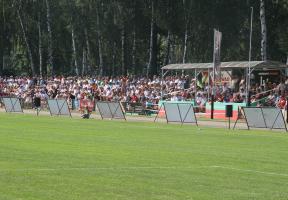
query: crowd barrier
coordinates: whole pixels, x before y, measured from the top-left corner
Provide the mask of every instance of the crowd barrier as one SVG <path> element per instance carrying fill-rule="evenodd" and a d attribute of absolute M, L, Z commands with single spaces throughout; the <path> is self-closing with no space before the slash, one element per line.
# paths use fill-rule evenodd
<path fill-rule="evenodd" d="M 172 122 L 177 122 L 182 124 L 183 125 L 185 123 L 194 123 L 198 126 L 197 120 L 194 109 L 193 104 L 188 102 L 178 102 L 180 103 L 174 102 L 163 102 L 159 109 L 160 110 L 163 108 L 165 112 L 165 115 L 167 123 Z M 155 116 L 154 122 L 156 121 L 159 116 L 160 112 L 159 111 L 156 117 Z"/>
<path fill-rule="evenodd" d="M 4 103 L 5 110 L 7 113 L 18 112 L 23 112 L 23 111 L 19 98 L 9 97 L 3 97 L 2 99 L 3 105 Z"/>
<path fill-rule="evenodd" d="M 282 110 L 278 108 L 268 107 L 240 107 L 239 110 L 238 118 L 235 123 L 233 129 L 235 129 L 236 125 L 238 122 L 240 118 L 244 118 L 246 124 L 248 129 L 252 128 L 256 128 L 275 129 L 283 129 L 287 131 L 287 127 L 286 124 Z"/>
<path fill-rule="evenodd" d="M 284 114 L 281 109 L 272 107 L 245 107 L 244 104 L 233 104 L 233 117 L 236 121 L 233 128 L 234 130 L 240 119 L 244 121 L 249 129 L 251 128 L 280 129 L 287 130 L 285 117 L 287 113 Z M 196 115 L 194 104 L 193 102 L 161 102 L 158 110 L 154 110 L 157 114 L 154 120 L 155 122 L 160 117 L 164 117 L 168 123 L 173 122 L 184 124 L 185 123 L 195 123 L 198 127 L 198 114 Z M 97 110 L 101 116 L 102 119 L 122 119 L 126 120 L 125 113 L 125 106 L 139 106 L 142 113 L 147 107 L 147 105 L 133 104 L 125 102 L 104 102 L 98 101 L 96 104 Z M 48 99 L 47 103 L 51 116 L 54 115 L 60 116 L 64 115 L 72 117 L 67 101 L 64 99 Z M 3 97 L 1 100 L 5 107 L 6 112 L 23 112 L 23 106 L 20 99 L 11 97 Z M 221 118 L 227 119 L 226 106 L 232 104 L 215 103 L 215 113 L 221 111 L 220 114 Z M 82 101 L 80 105 L 84 108 L 87 108 L 91 110 L 95 109 L 94 101 L 88 102 Z M 210 112 L 204 114 L 210 117 Z"/>
<path fill-rule="evenodd" d="M 51 117 L 52 116 L 54 115 L 61 116 L 61 115 L 66 116 L 64 115 L 72 117 L 71 113 L 66 100 L 64 99 L 48 99 L 47 101 Z"/>
<path fill-rule="evenodd" d="M 120 102 L 96 102 L 96 105 L 98 109 L 99 113 L 100 114 L 102 119 L 122 119 L 126 120 L 126 118 L 122 107 Z"/>

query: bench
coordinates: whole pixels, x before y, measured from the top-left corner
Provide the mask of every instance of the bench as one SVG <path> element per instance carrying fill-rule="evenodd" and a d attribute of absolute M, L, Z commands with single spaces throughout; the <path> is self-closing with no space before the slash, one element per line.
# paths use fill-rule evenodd
<path fill-rule="evenodd" d="M 134 103 L 126 102 L 122 102 L 122 106 L 124 109 L 125 113 L 130 113 L 131 115 L 135 113 L 139 115 L 146 115 L 145 109 L 143 105 L 140 103 Z"/>

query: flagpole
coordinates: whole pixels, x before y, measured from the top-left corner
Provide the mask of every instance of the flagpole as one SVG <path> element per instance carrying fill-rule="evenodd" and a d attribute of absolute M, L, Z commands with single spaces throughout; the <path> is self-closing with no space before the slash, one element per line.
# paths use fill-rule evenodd
<path fill-rule="evenodd" d="M 207 99 L 209 102 L 210 96 L 211 87 L 210 84 L 210 68 L 208 68 L 208 88 L 207 86 L 208 90 L 208 95 Z"/>
<path fill-rule="evenodd" d="M 250 38 L 249 51 L 249 55 L 248 70 L 247 79 L 246 86 L 247 84 L 246 93 L 246 105 L 249 106 L 250 106 L 250 92 L 251 82 L 250 84 L 251 76 L 251 64 L 252 48 L 252 41 L 253 25 L 253 11 L 254 11 L 253 7 L 251 7 L 250 28 Z"/>
<path fill-rule="evenodd" d="M 212 87 L 211 98 L 211 119 L 214 119 L 214 101 L 215 93 L 214 95 L 215 90 L 214 86 L 215 88 L 215 34 L 216 30 L 214 28 L 214 40 L 213 55 L 213 73 L 212 71 L 213 79 Z"/>

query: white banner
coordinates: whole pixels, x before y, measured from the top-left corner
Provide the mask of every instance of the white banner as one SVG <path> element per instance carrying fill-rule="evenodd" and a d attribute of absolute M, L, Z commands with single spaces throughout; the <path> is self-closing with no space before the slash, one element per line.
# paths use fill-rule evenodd
<path fill-rule="evenodd" d="M 215 29 L 214 30 L 214 48 L 213 61 L 214 65 L 213 66 L 213 74 L 214 82 L 221 82 L 221 68 L 220 70 L 221 64 L 221 57 L 220 52 L 221 54 L 221 49 L 222 33 L 219 31 Z"/>

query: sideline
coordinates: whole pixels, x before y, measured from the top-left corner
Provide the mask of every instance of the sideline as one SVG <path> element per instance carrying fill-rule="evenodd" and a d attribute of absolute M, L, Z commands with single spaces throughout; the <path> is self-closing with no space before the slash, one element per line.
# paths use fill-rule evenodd
<path fill-rule="evenodd" d="M 200 120 L 198 117 L 198 124 L 200 127 L 198 128 L 201 128 L 201 126 L 205 127 L 220 128 L 228 128 L 228 122 L 224 121 L 218 121 L 204 120 L 200 118 Z M 136 122 L 149 122 L 154 123 L 154 117 L 133 116 L 128 115 L 126 115 L 126 117 L 127 121 Z M 91 116 L 91 119 L 102 120 L 100 115 L 96 112 L 94 111 Z M 247 129 L 247 127 L 245 123 L 240 123 L 236 126 L 239 127 L 235 130 L 240 130 Z M 23 110 L 24 114 L 31 115 L 35 115 L 36 117 L 36 111 L 34 110 Z M 81 114 L 77 112 L 71 112 L 73 118 L 80 119 L 81 119 Z M 50 116 L 50 113 L 47 111 L 41 111 L 39 114 L 39 116 Z M 159 123 L 166 123 L 166 119 L 159 118 L 156 122 Z M 4 109 L 0 108 L 0 113 L 6 113 Z M 23 115 L 21 112 L 19 115 Z M 194 123 L 193 125 L 190 126 L 194 126 Z"/>

